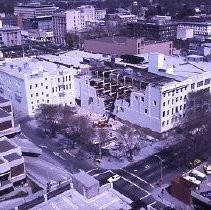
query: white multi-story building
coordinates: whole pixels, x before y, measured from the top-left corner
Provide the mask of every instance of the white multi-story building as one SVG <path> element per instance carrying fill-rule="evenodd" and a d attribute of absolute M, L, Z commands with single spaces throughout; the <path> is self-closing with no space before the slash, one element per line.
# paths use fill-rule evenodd
<path fill-rule="evenodd" d="M 81 106 L 93 112 L 104 114 L 110 114 L 116 117 L 147 128 L 160 133 L 167 131 L 176 126 L 185 115 L 187 97 L 189 92 L 205 89 L 210 90 L 210 84 L 211 72 L 210 63 L 203 61 L 203 56 L 188 56 L 187 58 L 168 56 L 164 56 L 163 54 L 153 53 L 145 57 L 146 62 L 142 65 L 136 66 L 127 64 L 131 68 L 125 67 L 125 63 L 115 61 L 123 67 L 117 69 L 113 68 L 93 68 L 91 75 L 85 75 L 75 78 L 76 101 L 80 101 Z"/>
<path fill-rule="evenodd" d="M 0 66 L 0 96 L 5 98 L 11 100 L 14 112 L 19 111 L 27 115 L 33 115 L 40 104 L 52 104 L 75 105 L 74 75 L 81 73 L 86 73 L 90 67 L 90 65 L 82 63 L 84 58 L 92 58 L 103 59 L 103 55 L 87 53 L 82 51 L 75 50 L 61 55 L 44 55 L 37 58 L 29 58 L 29 57 L 13 59 L 4 63 Z"/>
<path fill-rule="evenodd" d="M 193 29 L 193 32 L 194 36 L 208 37 L 210 37 L 211 35 L 211 22 L 179 22 L 178 24 L 178 28 L 185 29 L 183 28 L 188 29 Z"/>
<path fill-rule="evenodd" d="M 101 20 L 105 18 L 106 14 L 106 10 L 104 9 L 96 9 L 95 12 L 95 19 L 97 20 Z"/>
<path fill-rule="evenodd" d="M 3 46 L 7 46 L 7 47 L 11 46 L 20 45 L 22 44 L 21 33 L 21 31 L 19 27 L 13 26 L 6 26 L 1 28 L 0 29 L 0 44 Z"/>
<path fill-rule="evenodd" d="M 65 44 L 65 42 L 66 34 L 71 31 L 79 31 L 84 29 L 88 26 L 89 22 L 91 22 L 96 19 L 100 19 L 104 18 L 104 14 L 105 10 L 99 10 L 99 12 L 96 12 L 95 8 L 93 6 L 87 5 L 85 6 L 81 6 L 76 9 L 69 10 L 62 13 L 55 13 L 53 16 L 53 26 L 54 42 L 57 44 Z"/>
<path fill-rule="evenodd" d="M 14 111 L 20 111 L 27 115 L 33 115 L 36 110 L 40 104 L 64 104 L 70 105 L 74 103 L 73 79 L 73 75 L 77 73 L 78 70 L 71 66 L 46 61 L 41 59 L 31 58 L 19 58 L 6 63 L 0 68 L 0 95 L 6 98 L 6 99 L 10 99 L 14 108 Z"/>

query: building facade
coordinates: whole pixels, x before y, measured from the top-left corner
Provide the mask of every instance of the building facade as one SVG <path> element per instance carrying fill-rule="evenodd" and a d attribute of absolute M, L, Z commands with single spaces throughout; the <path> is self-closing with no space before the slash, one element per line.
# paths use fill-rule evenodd
<path fill-rule="evenodd" d="M 211 23 L 209 22 L 179 22 L 178 24 L 178 28 L 181 29 L 192 29 L 193 31 L 193 35 L 197 37 L 197 36 L 200 37 L 200 36 L 206 38 L 210 38 L 211 36 Z"/>
<path fill-rule="evenodd" d="M 33 115 L 36 111 L 40 104 L 64 104 L 70 105 L 74 103 L 73 76 L 77 71 L 74 67 L 57 63 L 57 64 L 43 59 L 29 58 L 20 58 L 4 64 L 5 65 L 1 66 L 0 73 L 0 87 L 1 91 L 0 94 L 7 99 L 11 100 L 13 107 L 15 112 L 20 111 L 26 115 Z"/>
<path fill-rule="evenodd" d="M 90 52 L 95 53 L 99 53 L 112 55 L 113 54 L 118 56 L 126 54 L 132 54 L 132 55 L 148 53 L 153 52 L 157 52 L 162 53 L 166 55 L 171 55 L 172 53 L 172 49 L 173 45 L 172 42 L 162 42 L 146 41 L 142 38 L 137 38 L 123 37 L 118 36 L 114 37 L 107 37 L 94 39 L 86 40 L 84 42 L 84 50 Z"/>
<path fill-rule="evenodd" d="M 101 20 L 105 18 L 106 14 L 106 10 L 104 9 L 95 9 L 95 20 Z"/>
<path fill-rule="evenodd" d="M 17 45 L 21 45 L 22 44 L 21 35 L 21 31 L 19 27 L 12 26 L 8 27 L 5 26 L 5 27 L 0 28 L 0 42 L 2 46 L 6 46 L 8 47 Z"/>
<path fill-rule="evenodd" d="M 177 23 L 170 21 L 137 21 L 139 22 L 132 23 L 128 23 L 127 26 L 128 31 L 131 36 L 136 37 L 144 37 L 151 40 L 155 40 L 160 41 L 167 40 L 172 41 L 176 39 L 177 29 Z"/>
<path fill-rule="evenodd" d="M 26 19 L 29 18 L 36 18 L 46 16 L 52 16 L 53 14 L 58 8 L 53 6 L 48 5 L 32 4 L 27 4 L 29 5 L 25 5 L 15 6 L 14 9 L 14 15 L 21 16 Z"/>
<path fill-rule="evenodd" d="M 175 56 L 164 56 L 163 54 L 153 53 L 148 56 L 150 57 L 145 57 L 145 62 L 141 65 L 135 66 L 119 62 L 118 65 L 122 65 L 122 68 L 93 68 L 92 74 L 79 77 L 77 76 L 75 80 L 76 99 L 80 102 L 81 106 L 91 111 L 109 116 L 113 116 L 150 129 L 156 132 L 162 133 L 177 126 L 185 115 L 187 96 L 188 98 L 188 93 L 204 89 L 210 91 L 210 80 L 211 76 L 210 67 L 210 63 L 203 62 L 203 56 L 190 56 L 185 59 Z"/>

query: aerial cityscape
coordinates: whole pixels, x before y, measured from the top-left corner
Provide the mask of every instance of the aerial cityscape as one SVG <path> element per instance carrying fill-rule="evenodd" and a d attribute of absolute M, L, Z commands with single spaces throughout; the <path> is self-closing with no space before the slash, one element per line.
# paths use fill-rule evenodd
<path fill-rule="evenodd" d="M 152 210 L 211 210 L 211 0 L 48 0 L 0 0 L 0 210 Z"/>

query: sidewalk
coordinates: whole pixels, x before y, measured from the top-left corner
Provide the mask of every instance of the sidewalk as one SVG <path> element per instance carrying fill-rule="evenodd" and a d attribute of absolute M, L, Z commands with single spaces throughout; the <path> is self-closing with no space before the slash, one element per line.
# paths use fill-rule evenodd
<path fill-rule="evenodd" d="M 146 158 L 155 154 L 160 151 L 173 145 L 176 143 L 174 139 L 172 138 L 170 138 L 168 139 L 156 142 L 148 146 L 142 148 L 137 155 L 134 155 L 134 158 L 133 163 Z M 130 164 L 132 163 L 128 161 L 126 157 L 124 158 L 122 162 L 116 158 L 108 157 L 103 157 L 101 162 L 99 165 L 99 167 L 106 169 L 117 169 L 125 167 Z"/>
<path fill-rule="evenodd" d="M 152 196 L 158 201 L 159 201 L 167 206 L 177 209 L 192 210 L 193 210 L 193 208 L 187 205 L 175 198 L 171 196 L 167 190 L 166 189 L 168 186 L 168 184 L 164 184 L 164 185 L 161 186 L 163 187 L 158 187 L 154 188 L 152 192 Z"/>

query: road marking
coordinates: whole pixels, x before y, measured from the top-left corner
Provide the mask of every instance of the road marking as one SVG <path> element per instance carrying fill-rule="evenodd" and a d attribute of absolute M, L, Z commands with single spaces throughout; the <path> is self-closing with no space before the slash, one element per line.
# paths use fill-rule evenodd
<path fill-rule="evenodd" d="M 50 204 L 54 209 L 59 210 L 61 209 L 54 203 L 50 203 Z"/>
<path fill-rule="evenodd" d="M 93 175 L 93 177 L 95 177 L 106 173 L 111 172 L 112 174 L 116 174 L 110 170 L 107 170 L 107 171 Z"/>
<path fill-rule="evenodd" d="M 143 197 L 140 198 L 140 200 L 141 200 L 151 195 L 150 193 L 149 195 L 147 195 Z"/>
<path fill-rule="evenodd" d="M 62 199 L 74 209 L 78 209 L 78 207 L 74 204 L 66 197 L 62 197 Z"/>
<path fill-rule="evenodd" d="M 76 156 L 71 153 L 71 152 L 66 149 L 64 150 L 63 151 L 63 152 L 70 155 L 70 156 L 75 158 Z"/>
<path fill-rule="evenodd" d="M 63 160 L 67 160 L 65 158 L 59 155 L 59 157 Z"/>
<path fill-rule="evenodd" d="M 141 181 L 142 181 L 147 184 L 149 184 L 153 189 L 154 187 L 154 186 L 146 181 L 135 175 L 123 169 L 120 169 L 123 171 L 133 176 L 134 177 L 135 177 Z"/>
<path fill-rule="evenodd" d="M 90 172 L 100 169 L 98 167 L 93 169 L 92 169 L 86 172 L 87 173 L 89 174 Z"/>
<path fill-rule="evenodd" d="M 133 185 L 147 193 L 147 195 L 150 195 L 150 193 L 144 189 L 140 187 L 136 184 L 129 180 L 124 177 L 120 177 L 123 179 Z"/>

